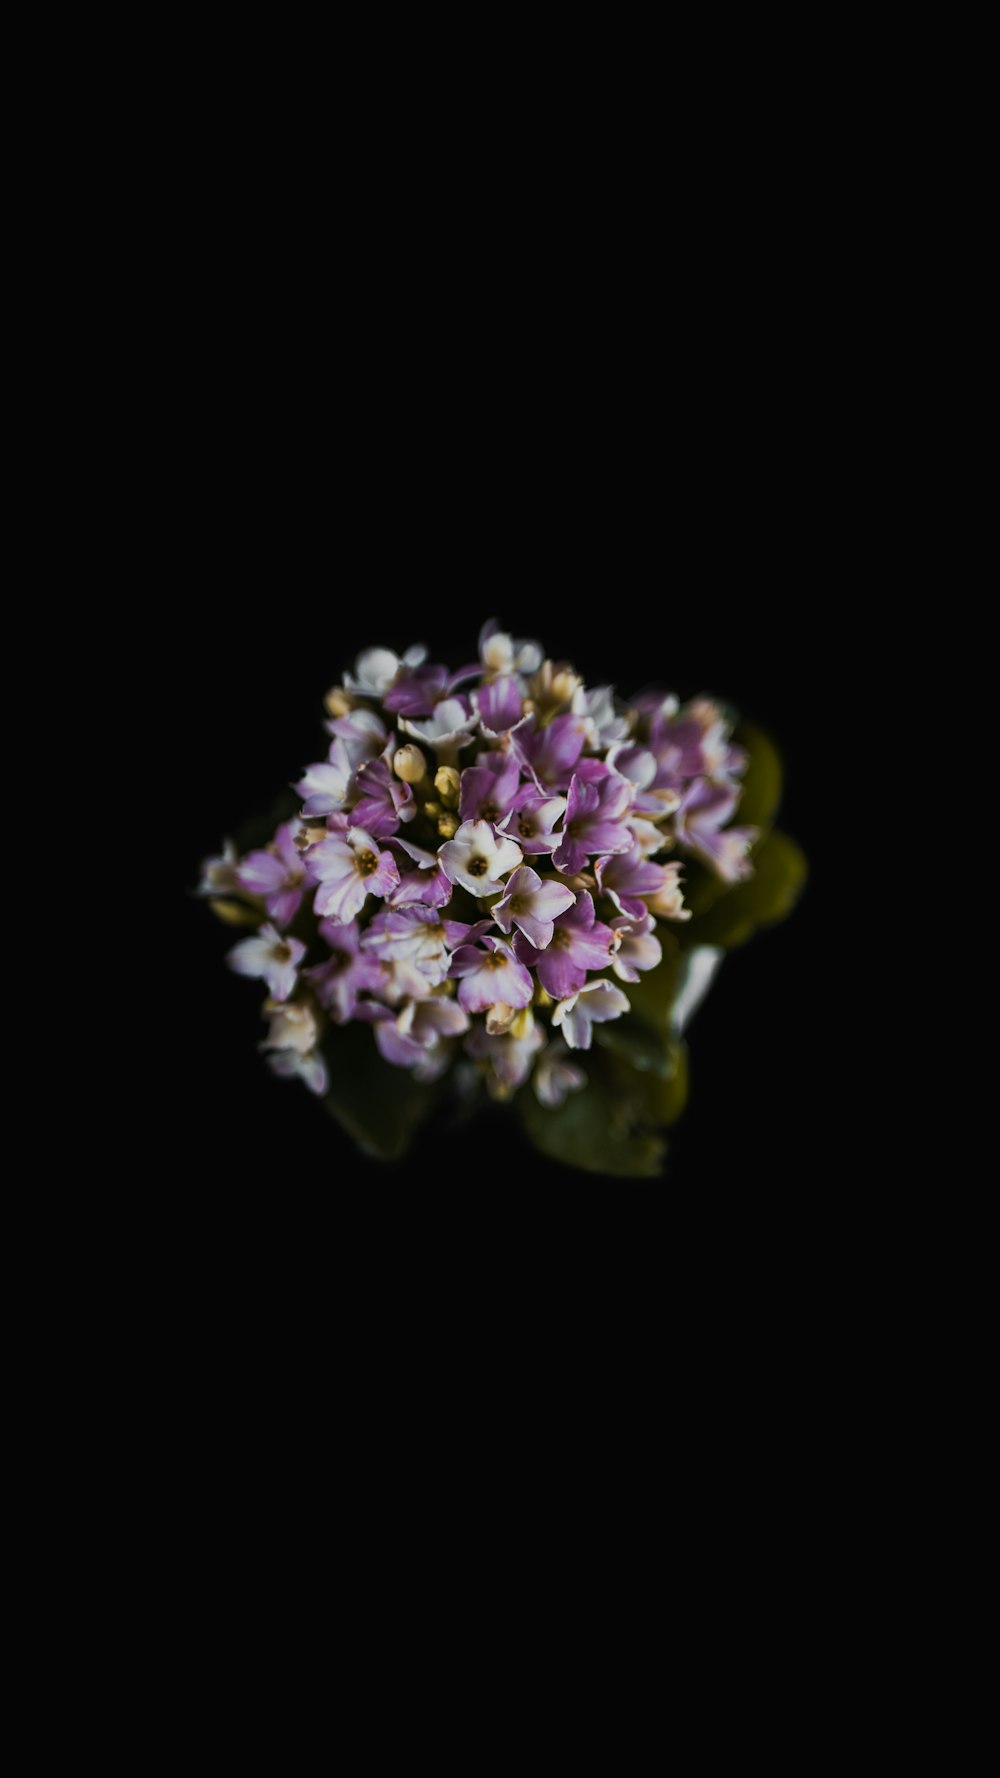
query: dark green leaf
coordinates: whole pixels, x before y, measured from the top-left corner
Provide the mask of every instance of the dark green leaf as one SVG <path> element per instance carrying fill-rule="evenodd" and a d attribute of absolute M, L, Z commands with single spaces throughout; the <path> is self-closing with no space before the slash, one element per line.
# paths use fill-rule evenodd
<path fill-rule="evenodd" d="M 540 1105 L 530 1086 L 519 1094 L 516 1103 L 527 1136 L 541 1153 L 553 1161 L 588 1172 L 639 1178 L 657 1177 L 662 1170 L 666 1144 L 657 1135 L 633 1131 L 634 1103 L 617 1089 L 613 1074 L 590 1063 L 587 1088 L 568 1096 L 561 1108 L 548 1109 Z M 652 1079 L 629 1070 L 636 1080 Z"/>
<path fill-rule="evenodd" d="M 615 1055 L 612 1061 L 615 1085 L 628 1105 L 634 1123 L 663 1126 L 675 1122 L 684 1108 L 688 1093 L 688 1062 L 686 1046 L 680 1040 L 672 1039 L 665 1046 L 666 1065 L 663 1071 L 641 1071 L 630 1068 L 621 1056 Z"/>
<path fill-rule="evenodd" d="M 330 1074 L 331 1087 L 322 1104 L 365 1153 L 384 1161 L 398 1160 L 406 1153 L 417 1130 L 439 1098 L 439 1085 L 418 1083 L 407 1070 L 387 1064 L 376 1049 L 373 1030 L 365 1025 L 357 1023 L 329 1030 L 322 1046 Z"/>
<path fill-rule="evenodd" d="M 749 763 L 742 777 L 742 792 L 734 820 L 739 825 L 752 825 L 767 830 L 773 821 L 781 799 L 783 774 L 780 756 L 772 741 L 763 731 L 748 723 L 741 723 L 733 739 L 749 753 Z"/>
<path fill-rule="evenodd" d="M 758 927 L 780 921 L 791 911 L 805 883 L 808 868 L 803 854 L 795 842 L 778 830 L 774 830 L 754 851 L 754 877 L 731 888 L 707 911 L 691 921 L 684 931 L 683 942 L 686 948 L 696 945 L 710 945 L 729 949 L 744 943 Z"/>

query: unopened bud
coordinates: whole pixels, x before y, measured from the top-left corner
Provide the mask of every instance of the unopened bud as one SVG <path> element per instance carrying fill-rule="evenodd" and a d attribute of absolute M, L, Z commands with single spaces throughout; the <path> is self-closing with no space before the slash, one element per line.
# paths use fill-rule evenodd
<path fill-rule="evenodd" d="M 520 1040 L 529 1036 L 534 1027 L 534 1017 L 530 1005 L 519 1010 L 513 1019 L 510 1026 L 510 1035 L 514 1038 Z"/>
<path fill-rule="evenodd" d="M 446 840 L 451 839 L 457 831 L 460 824 L 457 815 L 453 813 L 447 812 L 440 816 L 438 823 L 438 832 Z"/>
<path fill-rule="evenodd" d="M 435 787 L 445 808 L 450 810 L 457 809 L 460 795 L 460 773 L 452 766 L 441 766 L 436 773 L 434 781 Z"/>
<path fill-rule="evenodd" d="M 444 813 L 442 805 L 438 802 L 431 800 L 424 804 L 424 811 L 429 818 L 435 820 Z"/>
<path fill-rule="evenodd" d="M 397 749 L 393 757 L 393 768 L 396 775 L 400 780 L 411 785 L 420 783 L 426 775 L 426 762 L 420 748 L 412 744 L 407 744 Z"/>
<path fill-rule="evenodd" d="M 540 982 L 537 981 L 533 997 L 534 1004 L 541 1008 L 549 1006 L 553 1004 L 552 998 L 545 989 Z"/>
<path fill-rule="evenodd" d="M 486 1010 L 486 1030 L 489 1035 L 502 1035 L 510 1029 L 515 1019 L 515 1009 L 501 1000 Z"/>
<path fill-rule="evenodd" d="M 324 698 L 324 705 L 329 715 L 335 718 L 345 716 L 354 706 L 354 698 L 341 686 L 335 686 L 328 691 Z"/>

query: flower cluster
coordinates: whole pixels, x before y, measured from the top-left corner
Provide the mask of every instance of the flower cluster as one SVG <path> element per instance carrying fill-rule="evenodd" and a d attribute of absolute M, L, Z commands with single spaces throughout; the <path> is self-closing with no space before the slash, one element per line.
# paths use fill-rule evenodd
<path fill-rule="evenodd" d="M 662 958 L 656 921 L 685 921 L 680 855 L 692 853 L 728 884 L 749 876 L 754 828 L 728 825 L 738 806 L 746 757 L 730 740 L 730 725 L 719 707 L 704 697 L 681 707 L 675 697 L 650 692 L 623 707 L 608 686 L 587 689 L 571 666 L 545 659 L 537 643 L 514 640 L 491 622 L 481 631 L 479 660 L 453 673 L 413 647 L 401 657 L 384 648 L 367 649 L 326 699 L 330 750 L 295 783 L 301 813 L 280 826 L 267 846 L 239 858 L 232 846 L 203 866 L 202 893 L 238 899 L 240 920 L 257 928 L 229 953 L 232 969 L 266 983 L 269 1032 L 263 1047 L 273 1068 L 323 1094 L 330 1081 L 320 1042 L 327 1023 L 367 1022 L 384 1059 L 430 1082 L 463 1050 L 496 1098 L 506 1098 L 530 1078 L 541 1103 L 555 1106 L 586 1081 L 571 1052 L 590 1048 L 593 1027 L 629 1011 L 626 987 Z"/>

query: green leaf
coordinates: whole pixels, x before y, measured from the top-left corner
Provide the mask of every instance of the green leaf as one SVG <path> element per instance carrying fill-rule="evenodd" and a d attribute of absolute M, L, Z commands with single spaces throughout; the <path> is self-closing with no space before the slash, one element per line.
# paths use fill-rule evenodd
<path fill-rule="evenodd" d="M 670 1125 L 678 1119 L 685 1106 L 688 1094 L 688 1059 L 686 1045 L 678 1039 L 670 1039 L 665 1045 L 665 1068 L 661 1071 L 631 1069 L 620 1055 L 614 1055 L 612 1062 L 617 1089 L 629 1104 L 634 1123 L 659 1126 Z"/>
<path fill-rule="evenodd" d="M 753 825 L 766 830 L 771 826 L 781 800 L 783 777 L 781 758 L 771 739 L 754 725 L 741 722 L 733 739 L 749 753 L 749 764 L 741 779 L 742 792 L 734 820 L 739 825 Z"/>
<path fill-rule="evenodd" d="M 754 850 L 754 876 L 730 888 L 712 907 L 689 923 L 684 932 L 684 946 L 709 945 L 729 949 L 744 943 L 758 927 L 775 923 L 788 915 L 800 895 L 808 873 L 805 857 L 795 842 L 776 829 Z"/>
<path fill-rule="evenodd" d="M 665 1078 L 672 1070 L 666 1034 L 639 1020 L 626 1015 L 622 1018 L 595 1027 L 594 1036 L 601 1047 L 620 1059 L 632 1071 L 654 1074 Z"/>
<path fill-rule="evenodd" d="M 388 1065 L 376 1049 L 373 1030 L 365 1024 L 355 1023 L 328 1031 L 322 1046 L 330 1074 L 330 1090 L 322 1102 L 325 1108 L 366 1154 L 383 1161 L 397 1161 L 407 1152 L 418 1129 L 439 1099 L 439 1083 L 422 1084 L 404 1069 Z"/>
<path fill-rule="evenodd" d="M 530 1085 L 517 1095 L 516 1105 L 526 1134 L 535 1147 L 550 1160 L 588 1172 L 632 1178 L 658 1177 L 662 1170 L 666 1144 L 659 1136 L 631 1128 L 635 1105 L 616 1089 L 614 1073 L 591 1062 L 588 1068 L 588 1086 L 568 1096 L 561 1107 L 550 1109 L 541 1106 Z M 636 1081 L 645 1078 L 629 1069 Z"/>

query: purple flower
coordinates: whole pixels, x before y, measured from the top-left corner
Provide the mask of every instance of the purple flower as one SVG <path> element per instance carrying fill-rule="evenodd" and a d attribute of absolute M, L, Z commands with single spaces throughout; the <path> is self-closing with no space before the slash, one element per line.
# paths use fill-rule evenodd
<path fill-rule="evenodd" d="M 394 834 L 400 823 L 412 820 L 416 812 L 412 789 L 392 775 L 385 760 L 379 758 L 367 762 L 358 769 L 355 785 L 361 796 L 351 812 L 353 821 L 378 838 L 387 838 Z"/>
<path fill-rule="evenodd" d="M 592 1040 L 592 1025 L 615 1019 L 630 1010 L 630 1003 L 623 992 L 604 978 L 587 983 L 577 992 L 559 1002 L 552 1014 L 552 1026 L 562 1029 L 566 1042 L 571 1049 L 590 1049 Z"/>
<path fill-rule="evenodd" d="M 488 1062 L 491 1071 L 487 1079 L 487 1089 L 494 1098 L 506 1099 L 526 1081 L 531 1071 L 535 1056 L 544 1044 L 544 1036 L 529 1014 L 530 1021 L 522 1035 L 516 1036 L 512 1030 L 504 1034 L 492 1034 L 482 1025 L 474 1026 L 466 1040 L 465 1050 L 477 1060 Z"/>
<path fill-rule="evenodd" d="M 503 932 L 510 933 L 512 925 L 516 925 L 532 946 L 542 952 L 553 939 L 555 918 L 575 904 L 575 893 L 562 884 L 549 880 L 544 882 L 532 868 L 521 865 L 507 881 L 504 897 L 491 908 L 492 916 Z"/>
<path fill-rule="evenodd" d="M 354 769 L 366 759 L 382 753 L 387 737 L 386 727 L 376 713 L 362 706 L 342 717 L 329 721 L 325 725 L 330 734 L 341 740 L 351 765 Z"/>
<path fill-rule="evenodd" d="M 470 1013 L 481 1012 L 499 1002 L 515 1008 L 528 1006 L 533 996 L 533 982 L 528 970 L 500 940 L 486 937 L 481 940 L 482 947 L 467 945 L 459 949 L 452 958 L 450 974 L 461 978 L 458 995 L 461 1005 Z"/>
<path fill-rule="evenodd" d="M 599 858 L 595 866 L 595 872 L 598 884 L 621 913 L 642 919 L 648 910 L 641 897 L 656 894 L 662 890 L 668 879 L 667 868 L 645 858 L 637 844 L 625 853 Z"/>
<path fill-rule="evenodd" d="M 461 773 L 459 815 L 462 822 L 479 820 L 497 824 L 511 811 L 520 780 L 520 770 L 517 760 L 510 754 L 498 752 L 479 755 L 479 762 Z"/>
<path fill-rule="evenodd" d="M 399 872 L 389 851 L 380 851 L 373 836 L 360 827 L 350 827 L 345 841 L 334 834 L 311 848 L 307 856 L 311 876 L 319 884 L 314 899 L 316 915 L 327 916 L 339 924 L 351 921 L 362 910 L 368 892 L 384 897 L 399 882 Z"/>
<path fill-rule="evenodd" d="M 272 925 L 265 923 L 256 934 L 236 945 L 228 954 L 227 961 L 234 971 L 244 976 L 261 978 L 265 981 L 272 999 L 279 1002 L 286 1000 L 293 991 L 297 977 L 297 967 L 305 952 L 305 946 L 296 939 L 282 936 Z"/>
<path fill-rule="evenodd" d="M 519 847 L 504 834 L 498 834 L 486 821 L 467 821 L 460 826 L 452 839 L 441 847 L 438 854 L 440 866 L 450 881 L 464 887 L 475 897 L 488 897 L 503 891 L 502 877 L 522 863 L 522 854 Z"/>
<path fill-rule="evenodd" d="M 444 696 L 449 672 L 444 665 L 426 664 L 413 669 L 403 668 L 383 700 L 386 709 L 405 717 L 429 716 Z"/>
<path fill-rule="evenodd" d="M 249 892 L 263 897 L 267 912 L 279 926 L 287 926 L 294 919 L 302 900 L 307 875 L 302 856 L 296 847 L 294 837 L 299 823 L 289 822 L 280 826 L 269 849 L 251 852 L 239 866 L 238 877 L 240 886 Z"/>
<path fill-rule="evenodd" d="M 505 674 L 479 686 L 472 694 L 472 701 L 478 713 L 483 728 L 491 735 L 506 734 L 520 721 L 523 713 L 523 698 L 520 684 L 516 678 Z"/>
<path fill-rule="evenodd" d="M 504 824 L 514 834 L 524 853 L 534 855 L 552 853 L 564 836 L 552 833 L 553 824 L 565 813 L 566 797 L 546 797 L 540 794 L 533 783 L 525 783 L 518 791 L 514 799 L 511 819 Z"/>
<path fill-rule="evenodd" d="M 614 972 L 620 980 L 631 983 L 639 981 L 639 973 L 656 967 L 662 959 L 662 944 L 655 935 L 655 922 L 650 914 L 641 919 L 617 918 L 611 922 L 611 930 L 619 936 L 620 943 L 611 960 Z"/>
<path fill-rule="evenodd" d="M 362 941 L 363 948 L 373 956 L 389 962 L 408 961 L 414 964 L 426 978 L 429 985 L 438 985 L 448 974 L 450 952 L 472 943 L 489 928 L 490 921 L 481 921 L 472 926 L 460 922 L 443 920 L 435 909 L 418 904 L 378 913 L 370 921 Z"/>
<path fill-rule="evenodd" d="M 397 836 L 391 843 L 417 864 L 418 869 L 401 876 L 398 885 L 389 898 L 389 905 L 394 909 L 414 902 L 437 908 L 448 904 L 453 892 L 453 885 L 441 868 L 437 854 L 428 852 Z"/>
<path fill-rule="evenodd" d="M 583 1090 L 588 1079 L 581 1068 L 570 1061 L 565 1044 L 558 1038 L 555 1042 L 548 1044 L 536 1062 L 532 1085 L 541 1104 L 550 1108 L 557 1107 L 563 1103 L 568 1093 Z"/>
<path fill-rule="evenodd" d="M 463 697 L 445 698 L 437 704 L 432 714 L 419 724 L 408 718 L 401 718 L 400 727 L 418 740 L 437 749 L 450 744 L 459 748 L 469 744 L 472 738 L 471 730 L 476 727 L 478 719 L 474 712 L 470 713 L 469 700 Z"/>
<path fill-rule="evenodd" d="M 715 785 L 705 779 L 699 779 L 686 791 L 676 817 L 676 832 L 679 843 L 694 852 L 726 882 L 734 883 L 752 875 L 753 867 L 748 855 L 750 847 L 759 836 L 760 829 L 751 826 L 733 827 L 719 831 L 734 811 L 740 795 L 740 789 L 729 784 Z"/>
<path fill-rule="evenodd" d="M 580 891 L 569 908 L 555 919 L 552 938 L 546 949 L 540 950 L 519 934 L 514 938 L 515 953 L 522 962 L 536 969 L 539 981 L 554 1000 L 561 1000 L 583 987 L 588 971 L 607 969 L 616 948 L 615 936 L 609 927 L 596 919 L 593 900 L 587 891 Z"/>
<path fill-rule="evenodd" d="M 319 931 L 332 953 L 328 960 L 305 971 L 321 1004 L 338 1024 L 344 1024 L 357 1015 L 358 995 L 364 992 L 378 994 L 385 985 L 388 971 L 378 961 L 365 955 L 360 948 L 361 932 L 356 922 L 340 924 L 325 920 L 320 923 Z"/>
<path fill-rule="evenodd" d="M 293 786 L 305 800 L 302 814 L 308 816 L 325 815 L 344 808 L 353 772 L 353 767 L 344 742 L 338 736 L 331 744 L 328 761 L 310 765 L 301 780 Z"/>
<path fill-rule="evenodd" d="M 449 1046 L 445 1040 L 469 1030 L 469 1020 L 465 1011 L 450 998 L 435 997 L 418 1001 L 409 1000 L 397 1015 L 388 1009 L 374 1006 L 366 1010 L 374 1025 L 376 1042 L 384 1059 L 396 1066 L 412 1069 L 416 1077 L 426 1082 L 437 1078 L 446 1068 L 449 1058 Z"/>
<path fill-rule="evenodd" d="M 619 853 L 630 850 L 632 836 L 622 820 L 630 805 L 633 787 L 623 776 L 606 768 L 599 779 L 590 771 L 590 782 L 585 782 L 583 773 L 575 773 L 570 783 L 562 840 L 552 859 L 556 869 L 570 875 L 584 869 L 590 855 Z"/>
<path fill-rule="evenodd" d="M 522 763 L 538 783 L 560 789 L 567 785 L 581 753 L 586 736 L 585 720 L 571 712 L 557 717 L 546 727 L 538 728 L 535 716 L 527 717 L 511 738 Z"/>

